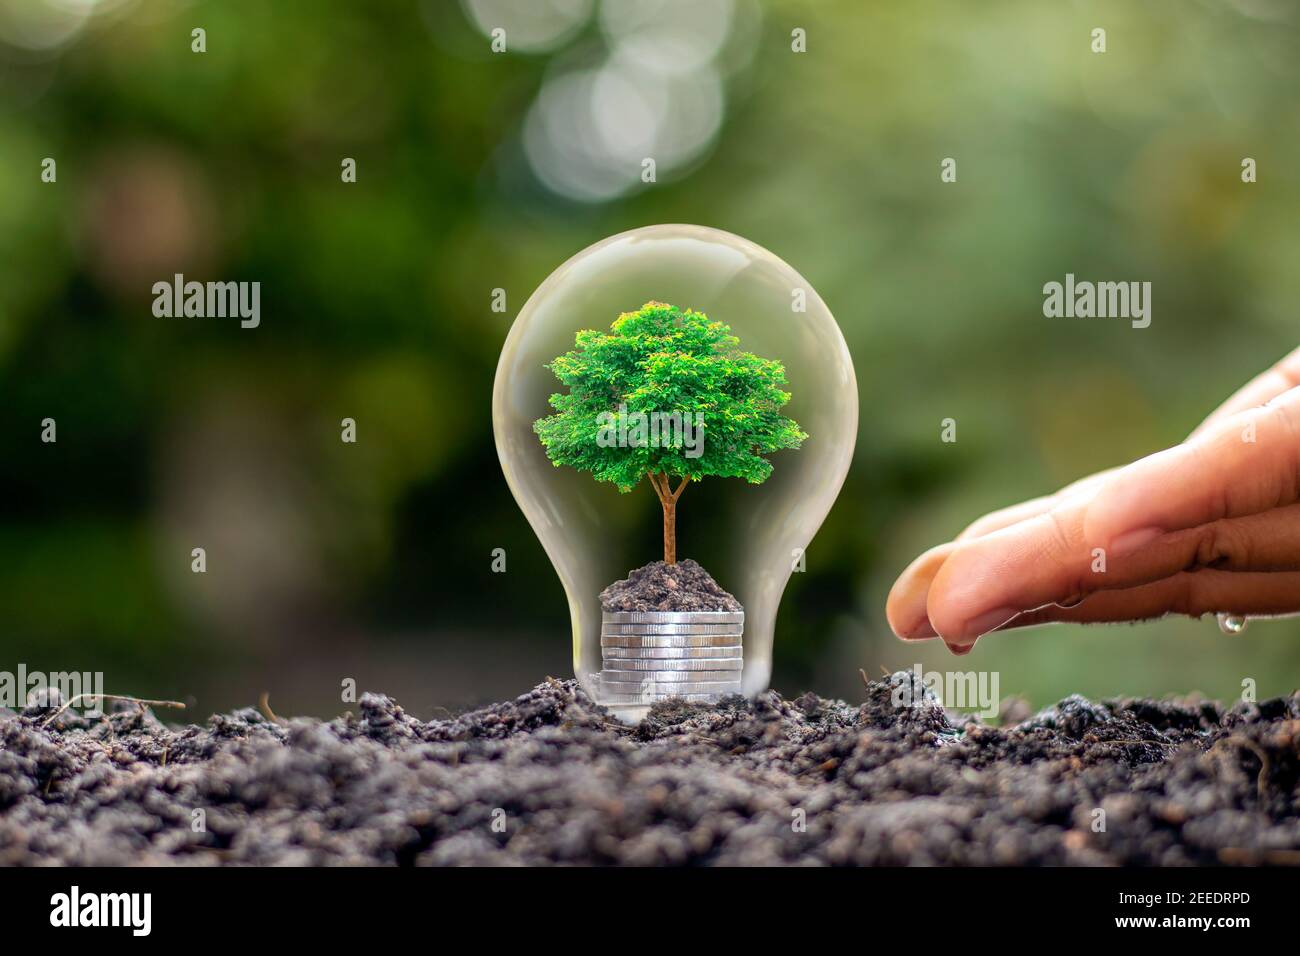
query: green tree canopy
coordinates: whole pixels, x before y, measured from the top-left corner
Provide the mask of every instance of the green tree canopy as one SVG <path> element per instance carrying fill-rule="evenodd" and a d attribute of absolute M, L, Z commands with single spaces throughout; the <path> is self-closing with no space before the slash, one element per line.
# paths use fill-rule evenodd
<path fill-rule="evenodd" d="M 583 330 L 576 333 L 575 348 L 547 366 L 570 391 L 549 397 L 555 412 L 533 425 L 553 464 L 590 472 L 597 480 L 611 482 L 627 493 L 645 476 L 660 497 L 665 519 L 665 561 L 675 562 L 675 503 L 688 482 L 712 476 L 739 477 L 757 485 L 769 477 L 773 466 L 764 456 L 780 449 L 797 449 L 808 435 L 779 410 L 789 401 L 783 364 L 742 351 L 728 326 L 701 313 L 651 301 L 637 311 L 620 314 L 607 332 Z M 682 479 L 676 490 L 669 485 L 670 476 Z"/>

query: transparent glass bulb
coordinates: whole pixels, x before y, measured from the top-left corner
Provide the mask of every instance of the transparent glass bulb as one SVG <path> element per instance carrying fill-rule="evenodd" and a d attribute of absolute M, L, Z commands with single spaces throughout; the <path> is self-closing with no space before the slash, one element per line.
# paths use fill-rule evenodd
<path fill-rule="evenodd" d="M 575 333 L 582 329 L 605 330 L 620 315 L 653 300 L 704 313 L 730 327 L 743 350 L 784 363 L 790 402 L 783 409 L 808 435 L 801 448 L 769 454 L 774 472 L 758 486 L 736 478 L 705 478 L 726 484 L 728 573 L 717 580 L 744 605 L 742 692 L 750 696 L 767 688 L 771 675 L 775 618 L 784 589 L 839 492 L 852 459 L 858 425 L 858 396 L 853 366 L 843 335 L 826 305 L 799 273 L 772 253 L 734 234 L 695 225 L 656 225 L 616 235 L 583 250 L 554 271 L 524 304 L 503 346 L 493 389 L 493 426 L 499 458 L 510 489 L 553 564 L 566 593 L 571 616 L 575 674 L 589 694 L 601 701 L 601 591 L 636 567 L 659 558 L 657 538 L 628 541 L 628 529 L 660 506 L 645 481 L 627 495 L 579 470 L 553 466 L 532 425 L 551 412 L 548 396 L 565 391 L 545 365 L 574 347 Z M 691 490 L 686 491 L 678 510 L 679 556 L 691 557 Z"/>

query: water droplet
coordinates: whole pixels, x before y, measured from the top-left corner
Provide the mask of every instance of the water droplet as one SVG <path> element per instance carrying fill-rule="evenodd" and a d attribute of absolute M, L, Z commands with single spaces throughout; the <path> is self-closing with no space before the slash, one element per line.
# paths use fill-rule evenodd
<path fill-rule="evenodd" d="M 1242 633 L 1246 628 L 1248 624 L 1248 619 L 1245 615 L 1241 615 L 1226 613 L 1218 613 L 1217 618 L 1218 624 L 1223 634 L 1234 635 Z"/>

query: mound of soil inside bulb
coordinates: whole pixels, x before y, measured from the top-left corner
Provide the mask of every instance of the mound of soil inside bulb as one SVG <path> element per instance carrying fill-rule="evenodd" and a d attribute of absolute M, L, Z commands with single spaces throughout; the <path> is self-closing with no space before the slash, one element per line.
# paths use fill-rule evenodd
<path fill-rule="evenodd" d="M 710 574 L 694 560 L 684 559 L 672 565 L 657 561 L 631 571 L 627 578 L 610 585 L 599 595 L 603 611 L 723 611 L 738 612 L 744 609 L 733 595 L 721 588 Z"/>
<path fill-rule="evenodd" d="M 1033 716 L 1007 714 L 1009 726 L 985 726 L 946 712 L 907 671 L 867 684 L 860 703 L 763 693 L 752 701 L 732 696 L 716 707 L 658 704 L 641 724 L 628 727 L 590 700 L 573 681 L 549 681 L 516 699 L 449 719 L 420 722 L 384 695 L 366 694 L 353 712 L 329 721 L 268 719 L 252 708 L 210 718 L 204 726 L 164 726 L 152 713 L 127 704 L 94 721 L 44 705 L 0 713 L 0 864 L 713 864 L 1300 864 L 1300 695 L 1225 708 L 1207 701 L 1087 700 L 1073 696 Z M 900 689 L 918 703 L 898 707 Z"/>

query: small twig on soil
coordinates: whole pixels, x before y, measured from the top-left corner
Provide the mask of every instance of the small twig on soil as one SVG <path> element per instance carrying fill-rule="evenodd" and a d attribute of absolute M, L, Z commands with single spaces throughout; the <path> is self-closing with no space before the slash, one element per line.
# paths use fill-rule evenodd
<path fill-rule="evenodd" d="M 186 705 L 182 702 L 162 700 L 151 700 L 122 695 L 88 693 L 75 696 L 42 722 L 41 727 L 47 726 L 54 720 L 76 704 L 86 699 L 102 699 L 124 701 L 134 703 L 141 706 L 166 707 L 185 709 Z"/>
<path fill-rule="evenodd" d="M 265 717 L 272 722 L 283 725 L 288 723 L 287 721 L 277 716 L 271 709 L 269 705 L 269 692 L 263 691 L 259 698 L 259 709 L 263 715 Z"/>
<path fill-rule="evenodd" d="M 870 688 L 870 679 L 863 668 L 859 668 L 859 673 L 865 687 Z M 887 679 L 891 676 L 891 672 L 884 664 L 878 664 L 884 678 Z"/>
<path fill-rule="evenodd" d="M 1233 735 L 1219 741 L 1211 749 L 1211 753 L 1222 744 L 1234 744 L 1250 750 L 1260 761 L 1261 767 L 1257 777 L 1257 792 L 1260 797 L 1265 796 L 1268 775 L 1271 769 L 1271 762 L 1266 752 L 1250 739 L 1240 735 Z"/>

